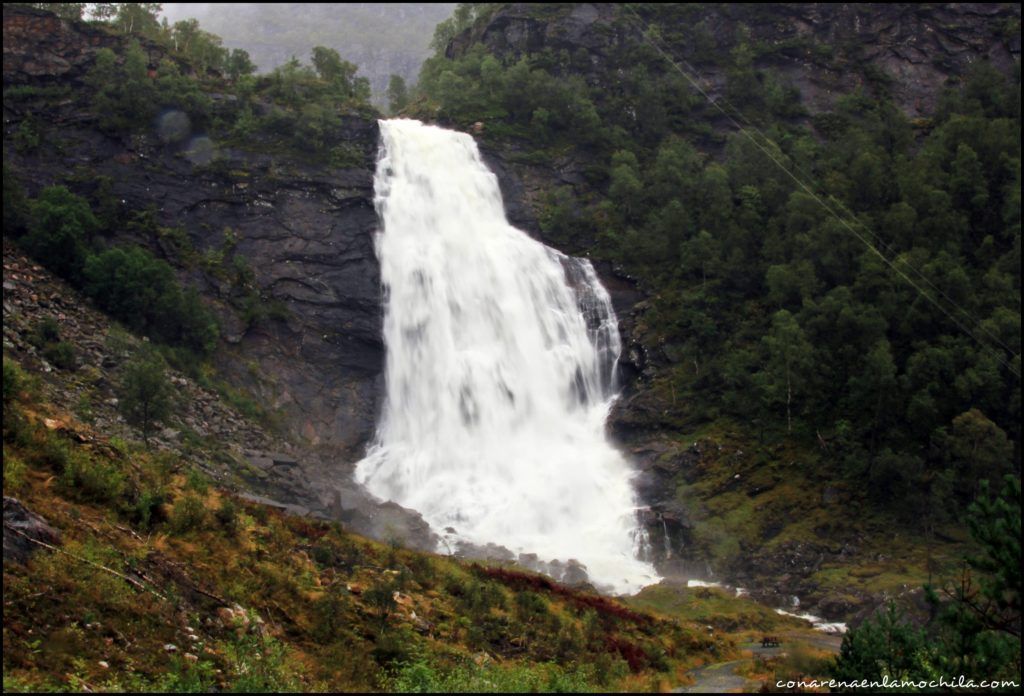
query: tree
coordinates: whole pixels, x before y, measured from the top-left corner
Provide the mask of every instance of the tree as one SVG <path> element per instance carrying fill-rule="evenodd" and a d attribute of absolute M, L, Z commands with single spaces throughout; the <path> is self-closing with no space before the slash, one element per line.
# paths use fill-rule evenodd
<path fill-rule="evenodd" d="M 1013 455 L 1013 445 L 1007 437 L 1005 432 L 989 419 L 979 409 L 973 408 L 953 419 L 951 432 L 947 442 L 948 452 L 955 473 L 958 490 L 967 494 L 967 501 L 980 491 L 980 481 L 985 480 L 996 480 L 1010 469 Z"/>
<path fill-rule="evenodd" d="M 98 51 L 94 65 L 86 77 L 86 82 L 93 90 L 92 108 L 99 117 L 101 126 L 109 131 L 120 132 L 131 131 L 143 124 L 150 124 L 160 103 L 153 81 L 149 76 L 148 56 L 135 41 L 131 41 L 124 53 L 124 62 L 119 65 L 113 51 L 105 48 Z"/>
<path fill-rule="evenodd" d="M 99 226 L 86 200 L 73 194 L 62 185 L 45 188 L 37 200 L 31 203 L 28 232 L 22 243 L 26 250 L 42 263 L 59 275 L 74 282 L 79 280 L 88 252 L 88 241 Z"/>
<path fill-rule="evenodd" d="M 387 94 L 389 103 L 389 111 L 393 114 L 400 112 L 408 104 L 409 98 L 407 87 L 403 77 L 393 74 L 390 77 L 387 90 Z"/>
<path fill-rule="evenodd" d="M 114 23 L 124 34 L 137 34 L 150 37 L 158 35 L 160 31 L 159 15 L 162 9 L 162 3 L 118 3 Z"/>
<path fill-rule="evenodd" d="M 848 682 L 864 680 L 881 682 L 884 677 L 894 680 L 914 680 L 928 677 L 920 659 L 928 644 L 926 635 L 923 631 L 910 625 L 895 603 L 890 601 L 884 610 L 844 636 L 839 654 L 830 672 L 835 679 Z"/>
<path fill-rule="evenodd" d="M 780 310 L 773 317 L 771 331 L 761 340 L 767 353 L 767 363 L 760 374 L 760 381 L 764 392 L 770 404 L 785 404 L 787 427 L 787 433 L 792 433 L 792 411 L 795 398 L 801 397 L 813 363 L 813 348 L 807 340 L 801 327 L 792 314 L 786 310 Z"/>
<path fill-rule="evenodd" d="M 175 23 L 171 30 L 171 37 L 177 51 L 191 60 L 200 74 L 210 69 L 219 70 L 224 67 L 229 55 L 228 49 L 223 48 L 221 38 L 200 28 L 198 20 L 194 19 L 187 19 Z"/>
<path fill-rule="evenodd" d="M 172 26 L 171 35 L 175 50 L 187 55 L 192 44 L 196 39 L 201 31 L 198 20 L 194 18 L 189 18 L 177 22 Z"/>
<path fill-rule="evenodd" d="M 157 331 L 161 333 L 176 323 L 180 293 L 170 265 L 156 259 L 147 251 L 139 247 L 115 247 L 89 258 L 85 265 L 84 275 L 86 293 L 94 299 L 99 307 L 123 321 L 133 330 L 143 332 Z"/>
<path fill-rule="evenodd" d="M 99 21 L 108 22 L 112 20 L 117 14 L 120 3 L 93 3 L 90 11 L 92 17 Z"/>
<path fill-rule="evenodd" d="M 897 388 L 897 369 L 893 359 L 890 343 L 883 338 L 877 342 L 864 359 L 863 369 L 848 380 L 848 401 L 853 414 L 863 421 L 870 422 L 871 439 L 870 444 L 870 452 L 874 454 L 887 401 Z"/>
<path fill-rule="evenodd" d="M 954 196 L 954 201 L 960 208 L 969 210 L 976 209 L 982 209 L 988 201 L 988 188 L 984 170 L 975 151 L 965 143 L 959 143 L 955 158 L 952 163 L 949 183 L 950 193 Z"/>
<path fill-rule="evenodd" d="M 937 613 L 935 621 L 926 630 L 913 627 L 894 603 L 847 634 L 831 670 L 833 678 L 846 681 L 893 679 L 926 680 L 957 675 L 975 679 L 1019 679 L 1021 648 L 1021 487 L 1019 478 L 1007 475 L 998 498 L 990 498 L 987 484 L 982 486 L 982 492 L 968 510 L 968 526 L 977 551 L 966 558 L 963 573 L 944 587 L 941 594 L 926 585 L 926 597 Z"/>
<path fill-rule="evenodd" d="M 453 16 L 439 23 L 436 27 L 430 46 L 433 51 L 438 54 L 444 54 L 450 41 L 458 34 L 473 24 L 477 16 L 478 8 L 472 3 L 459 3 L 454 11 Z"/>
<path fill-rule="evenodd" d="M 635 154 L 629 151 L 618 151 L 612 156 L 610 174 L 609 196 L 628 216 L 634 212 L 639 205 L 643 187 L 639 174 L 639 163 Z"/>
<path fill-rule="evenodd" d="M 53 12 L 62 19 L 67 19 L 78 20 L 82 19 L 85 8 L 88 3 L 32 3 L 31 6 Z"/>
<path fill-rule="evenodd" d="M 167 377 L 165 364 L 161 356 L 151 348 L 143 348 L 136 352 L 125 368 L 121 389 L 120 410 L 129 423 L 138 427 L 142 432 L 144 441 L 148 445 L 150 433 L 157 424 L 167 419 L 171 412 L 172 403 L 171 399 L 172 388 Z"/>
<path fill-rule="evenodd" d="M 1021 649 L 1021 487 L 1019 478 L 1007 474 L 998 498 L 990 498 L 988 481 L 982 483 L 980 494 L 968 509 L 968 526 L 978 550 L 965 558 L 965 565 L 959 577 L 945 585 L 940 592 L 926 587 L 928 600 L 939 612 L 937 622 L 941 629 L 935 664 L 945 674 L 959 674 L 980 679 L 1019 677 Z"/>
<path fill-rule="evenodd" d="M 812 298 L 816 295 L 819 285 L 814 266 L 810 260 L 800 259 L 787 264 L 773 265 L 768 268 L 765 277 L 765 284 L 768 289 L 767 300 L 778 307 L 800 307 L 804 301 Z"/>
<path fill-rule="evenodd" d="M 225 65 L 225 70 L 232 81 L 236 81 L 240 78 L 244 76 L 250 75 L 256 72 L 256 65 L 251 61 L 249 53 L 242 49 L 232 49 L 227 57 Z"/>
<path fill-rule="evenodd" d="M 342 59 L 336 50 L 321 46 L 315 46 L 312 51 L 312 64 L 320 78 L 334 86 L 346 97 L 352 97 L 355 93 L 355 75 L 358 69 L 357 65 Z"/>
<path fill-rule="evenodd" d="M 1021 598 L 1022 580 L 1021 535 L 1021 480 L 1013 475 L 1005 475 L 999 497 L 990 498 L 988 483 L 982 484 L 979 496 L 969 509 L 968 525 L 972 536 L 980 546 L 979 553 L 968 558 L 968 565 L 975 571 L 981 574 L 980 595 L 991 604 L 980 612 L 986 628 L 1003 632 L 1020 639 L 1021 631 Z"/>

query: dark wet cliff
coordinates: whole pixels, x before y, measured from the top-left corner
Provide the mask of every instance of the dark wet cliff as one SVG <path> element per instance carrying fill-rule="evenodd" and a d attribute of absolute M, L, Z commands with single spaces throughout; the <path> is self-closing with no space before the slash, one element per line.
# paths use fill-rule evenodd
<path fill-rule="evenodd" d="M 294 154 L 269 152 L 262 142 L 223 144 L 197 131 L 175 144 L 164 144 L 154 129 L 132 136 L 111 135 L 96 126 L 97 117 L 78 90 L 59 100 L 5 100 L 5 155 L 31 194 L 52 184 L 68 183 L 72 190 L 85 194 L 99 177 L 108 177 L 122 210 L 152 210 L 157 225 L 183 228 L 195 253 L 215 253 L 228 246 L 251 267 L 260 303 L 278 305 L 277 318 L 250 326 L 227 305 L 232 289 L 224 277 L 201 264 L 185 264 L 167 239 L 126 228 L 111 230 L 113 240 L 140 243 L 178 266 L 182 278 L 197 285 L 219 311 L 224 347 L 214 355 L 220 369 L 253 392 L 269 409 L 282 411 L 290 430 L 310 443 L 334 446 L 347 456 L 356 456 L 372 433 L 379 400 L 383 350 L 379 331 L 381 311 L 379 277 L 373 246 L 376 218 L 372 202 L 372 181 L 378 130 L 374 118 L 346 117 L 332 137 L 351 148 L 360 164 L 347 168 L 310 165 Z M 67 22 L 42 11 L 4 6 L 4 87 L 79 86 L 100 48 L 118 48 L 124 39 L 83 23 Z M 26 118 L 42 130 L 42 144 L 29 153 L 8 144 Z M 160 48 L 143 43 L 153 64 L 160 58 Z M 231 95 L 212 95 L 228 101 Z"/>

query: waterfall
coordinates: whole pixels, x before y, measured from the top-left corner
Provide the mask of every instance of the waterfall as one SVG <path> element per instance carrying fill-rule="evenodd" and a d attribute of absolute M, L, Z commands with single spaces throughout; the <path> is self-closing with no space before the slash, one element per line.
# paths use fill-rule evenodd
<path fill-rule="evenodd" d="M 662 514 L 661 519 L 663 528 L 665 559 L 668 560 L 672 558 L 671 541 L 667 523 Z"/>
<path fill-rule="evenodd" d="M 639 526 L 629 465 L 605 438 L 604 423 L 615 394 L 615 364 L 621 348 L 616 317 L 589 261 L 568 257 L 539 243 L 507 223 L 497 180 L 483 163 L 471 136 L 407 120 L 381 121 L 382 146 L 375 179 L 375 202 L 384 227 L 376 239 L 385 299 L 386 400 L 374 443 L 356 469 L 356 479 L 374 494 L 420 512 L 437 531 L 476 544 L 494 543 L 547 560 L 578 559 L 596 585 L 621 594 L 659 580 L 653 568 L 636 557 L 645 536 Z"/>

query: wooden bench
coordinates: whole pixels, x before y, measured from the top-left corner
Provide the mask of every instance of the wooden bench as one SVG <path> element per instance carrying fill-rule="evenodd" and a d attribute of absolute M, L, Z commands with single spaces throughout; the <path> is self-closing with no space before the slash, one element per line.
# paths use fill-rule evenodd
<path fill-rule="evenodd" d="M 775 647 L 779 647 L 781 642 L 779 638 L 774 636 L 763 636 L 761 642 L 761 647 L 764 648 Z"/>

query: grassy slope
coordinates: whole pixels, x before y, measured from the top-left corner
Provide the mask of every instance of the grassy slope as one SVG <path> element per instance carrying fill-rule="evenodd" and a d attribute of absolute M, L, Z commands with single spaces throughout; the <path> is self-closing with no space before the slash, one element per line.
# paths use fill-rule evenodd
<path fill-rule="evenodd" d="M 61 551 L 38 551 L 27 566 L 4 562 L 4 689 L 195 689 L 199 688 L 359 690 L 444 684 L 445 689 L 496 686 L 500 689 L 545 688 L 568 689 L 603 688 L 647 689 L 677 682 L 685 667 L 731 651 L 730 642 L 686 621 L 629 610 L 614 600 L 560 587 L 537 576 L 396 549 L 349 534 L 338 526 L 282 514 L 276 510 L 236 500 L 205 482 L 176 452 L 150 452 L 140 446 L 107 440 L 57 405 L 36 401 L 31 386 L 5 407 L 4 488 L 61 532 Z M 141 493 L 160 491 L 166 503 L 151 506 L 148 525 L 139 516 Z"/>
<path fill-rule="evenodd" d="M 966 530 L 953 521 L 937 528 L 932 538 L 914 530 L 897 512 L 881 512 L 864 503 L 861 492 L 818 471 L 819 453 L 796 444 L 760 444 L 754 435 L 724 419 L 712 424 L 663 434 L 669 450 L 663 456 L 668 461 L 697 442 L 701 454 L 694 465 L 684 465 L 676 477 L 675 497 L 685 511 L 690 533 L 679 551 L 688 556 L 705 559 L 723 576 L 754 591 L 799 594 L 805 605 L 818 605 L 813 612 L 856 623 L 862 612 L 874 607 L 883 599 L 918 593 L 931 578 L 952 577 L 969 548 Z"/>
<path fill-rule="evenodd" d="M 774 685 L 776 681 L 792 679 L 798 674 L 807 677 L 827 678 L 832 655 L 837 652 L 841 639 L 839 635 L 828 635 L 811 629 L 801 620 L 782 615 L 746 597 L 737 597 L 727 590 L 711 587 L 681 588 L 668 583 L 645 589 L 627 601 L 630 606 L 687 621 L 703 624 L 708 632 L 724 632 L 737 648 L 728 655 L 716 657 L 706 668 L 691 672 L 685 681 L 695 680 L 708 691 L 715 685 L 730 690 L 726 683 L 713 681 L 715 672 L 725 669 L 747 681 L 747 688 L 761 684 Z M 762 649 L 760 640 L 765 636 L 776 636 L 782 643 L 776 648 Z"/>

